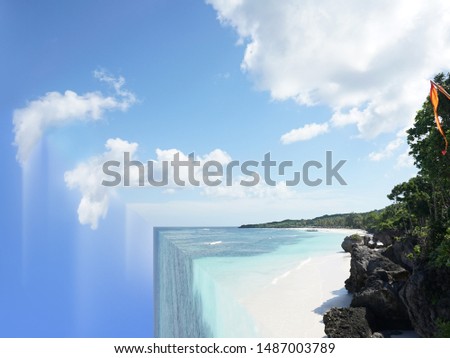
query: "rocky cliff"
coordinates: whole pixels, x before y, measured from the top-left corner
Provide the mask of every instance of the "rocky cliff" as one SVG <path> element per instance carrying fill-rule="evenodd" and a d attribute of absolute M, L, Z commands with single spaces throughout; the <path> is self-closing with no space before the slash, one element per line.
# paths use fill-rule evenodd
<path fill-rule="evenodd" d="M 366 311 L 331 310 L 324 315 L 325 333 L 330 337 L 369 337 L 373 336 L 372 332 L 400 329 L 414 329 L 421 337 L 433 337 L 441 335 L 443 330 L 449 329 L 450 315 L 450 268 L 442 269 L 433 268 L 428 264 L 419 260 L 413 261 L 412 254 L 415 243 L 413 239 L 406 241 L 396 239 L 388 234 L 384 233 L 371 239 L 365 238 L 358 240 L 353 237 L 345 238 L 342 246 L 347 252 L 351 246 L 351 259 L 350 276 L 345 283 L 346 289 L 353 294 L 351 308 L 364 308 Z"/>

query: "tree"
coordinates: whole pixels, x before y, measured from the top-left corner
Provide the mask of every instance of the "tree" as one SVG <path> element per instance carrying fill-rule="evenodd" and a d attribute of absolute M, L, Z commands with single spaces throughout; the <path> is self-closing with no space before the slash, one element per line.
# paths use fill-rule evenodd
<path fill-rule="evenodd" d="M 431 185 L 421 176 L 419 175 L 406 182 L 396 185 L 388 196 L 388 198 L 403 206 L 406 210 L 409 223 L 409 230 L 411 233 L 416 225 L 425 226 L 427 223 L 428 219 L 431 215 L 431 199 L 429 194 L 432 190 Z"/>
<path fill-rule="evenodd" d="M 430 200 L 432 209 L 430 218 L 434 224 L 443 228 L 448 226 L 450 202 L 450 152 L 443 156 L 441 152 L 444 146 L 444 140 L 436 128 L 432 106 L 429 97 L 417 113 L 413 127 L 407 131 L 408 135 L 408 143 L 411 149 L 410 154 L 414 157 L 415 163 L 419 170 L 419 175 L 422 181 L 428 185 Z M 439 112 L 442 122 L 442 126 L 447 135 L 449 134 L 450 124 L 450 101 L 439 93 Z M 442 86 L 448 91 L 450 88 L 450 74 L 445 75 L 441 73 L 434 78 L 434 81 Z"/>

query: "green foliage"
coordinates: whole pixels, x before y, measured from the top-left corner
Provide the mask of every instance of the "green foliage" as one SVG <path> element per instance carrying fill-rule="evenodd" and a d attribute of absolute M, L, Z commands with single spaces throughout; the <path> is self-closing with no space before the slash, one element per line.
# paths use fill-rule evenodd
<path fill-rule="evenodd" d="M 413 231 L 415 227 L 421 226 L 425 224 L 430 214 L 430 197 L 429 193 L 431 190 L 429 183 L 420 176 L 416 176 L 408 181 L 400 184 L 396 185 L 388 196 L 389 199 L 395 201 L 402 212 L 403 225 L 405 230 Z"/>
<path fill-rule="evenodd" d="M 446 321 L 441 319 L 438 319 L 437 322 L 437 329 L 438 327 L 437 333 L 437 337 L 442 338 L 450 338 L 450 321 Z"/>
<path fill-rule="evenodd" d="M 350 236 L 350 240 L 355 241 L 361 241 L 361 236 L 357 234 L 354 234 Z"/>
<path fill-rule="evenodd" d="M 432 260 L 432 263 L 435 267 L 440 268 L 446 267 L 450 268 L 450 227 L 447 231 L 447 233 L 444 237 L 439 243 L 436 249 L 432 252 L 431 256 Z"/>
<path fill-rule="evenodd" d="M 413 249 L 415 255 L 418 255 L 416 256 L 420 255 L 421 251 L 421 249 L 420 245 L 415 245 Z"/>
<path fill-rule="evenodd" d="M 405 255 L 406 258 L 412 261 L 413 261 L 420 257 L 421 251 L 421 246 L 419 245 L 415 245 L 413 248 L 413 252 L 411 252 Z"/>
<path fill-rule="evenodd" d="M 426 226 L 415 226 L 412 232 L 412 236 L 416 237 L 420 239 L 426 239 L 429 235 L 430 231 L 428 227 Z"/>
<path fill-rule="evenodd" d="M 370 212 L 326 215 L 310 219 L 287 220 L 257 224 L 250 224 L 242 225 L 241 228 L 299 228 L 310 227 L 333 228 L 350 228 L 367 230 L 368 232 L 393 231 L 403 231 L 408 225 L 409 220 L 407 211 L 403 205 L 397 203 L 389 206 L 381 210 L 375 210 Z"/>
<path fill-rule="evenodd" d="M 420 207 L 412 208 L 422 213 L 419 215 L 424 215 L 428 209 L 428 221 L 443 222 L 448 226 L 450 202 L 450 195 L 448 195 L 450 188 L 450 152 L 445 155 L 441 153 L 444 147 L 444 140 L 436 128 L 432 106 L 428 98 L 416 115 L 414 126 L 407 131 L 408 135 L 408 143 L 411 149 L 410 154 L 412 155 L 419 170 L 419 175 L 415 178 L 421 182 L 418 183 L 419 191 L 415 192 L 419 197 L 413 198 Z M 450 101 L 439 93 L 439 114 L 442 120 L 441 124 L 447 135 L 450 133 Z M 434 79 L 436 83 L 440 84 L 448 91 L 450 87 L 450 78 L 449 74 L 445 75 L 441 73 L 437 75 Z"/>
<path fill-rule="evenodd" d="M 379 226 L 394 227 L 405 232 L 408 236 L 419 240 L 421 246 L 416 245 L 413 252 L 407 256 L 411 259 L 420 257 L 429 262 L 435 267 L 450 267 L 450 235 L 448 231 L 450 224 L 450 151 L 444 156 L 441 152 L 444 148 L 444 140 L 436 128 L 435 120 L 432 106 L 428 97 L 422 107 L 417 113 L 413 127 L 407 131 L 410 154 L 414 159 L 416 165 L 419 170 L 418 175 L 406 182 L 396 185 L 388 196 L 397 205 L 395 210 L 390 210 L 390 215 Z M 450 101 L 439 93 L 439 106 L 438 110 L 442 127 L 448 136 L 450 132 Z M 450 87 L 450 75 L 439 74 L 433 80 L 449 91 Z"/>

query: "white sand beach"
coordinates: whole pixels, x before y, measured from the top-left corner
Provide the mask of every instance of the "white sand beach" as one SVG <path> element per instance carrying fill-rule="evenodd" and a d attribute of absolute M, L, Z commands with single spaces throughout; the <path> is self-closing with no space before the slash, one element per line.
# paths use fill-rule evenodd
<path fill-rule="evenodd" d="M 339 228 L 320 228 L 310 227 L 306 227 L 304 228 L 292 228 L 288 230 L 312 231 L 324 232 L 333 233 L 340 233 L 344 235 L 344 237 L 353 234 L 364 235 L 368 233 L 364 230 L 360 229 Z"/>
<path fill-rule="evenodd" d="M 299 263 L 284 274 L 273 278 L 270 283 L 253 295 L 247 297 L 241 302 L 246 308 L 259 328 L 261 337 L 289 337 L 316 338 L 325 337 L 323 321 L 323 314 L 332 307 L 345 307 L 350 304 L 351 296 L 344 287 L 344 281 L 349 277 L 350 261 L 350 254 L 342 252 L 330 255 L 310 258 Z"/>

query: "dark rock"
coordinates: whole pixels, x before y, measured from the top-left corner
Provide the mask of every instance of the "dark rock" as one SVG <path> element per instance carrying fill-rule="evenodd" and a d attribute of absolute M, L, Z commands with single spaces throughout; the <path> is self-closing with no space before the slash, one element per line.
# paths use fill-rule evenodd
<path fill-rule="evenodd" d="M 350 278 L 344 283 L 347 290 L 354 293 L 351 307 L 365 307 L 369 309 L 373 315 L 372 328 L 376 330 L 385 329 L 407 329 L 411 327 L 407 311 L 402 300 L 400 299 L 399 292 L 404 285 L 409 276 L 409 272 L 402 267 L 394 263 L 386 257 L 379 251 L 372 250 L 365 246 L 358 246 L 354 245 L 352 251 Z"/>
<path fill-rule="evenodd" d="M 342 246 L 346 250 L 351 249 L 352 257 L 351 261 L 350 276 L 345 283 L 347 290 L 353 293 L 351 308 L 330 310 L 323 319 L 326 324 L 325 331 L 329 337 L 387 337 L 398 335 L 400 331 L 414 329 L 414 333 L 424 337 L 447 336 L 450 325 L 450 267 L 437 267 L 436 262 L 431 259 L 427 261 L 421 256 L 414 252 L 415 245 L 421 245 L 418 238 L 409 237 L 403 240 L 399 234 L 393 231 L 375 234 L 374 237 L 367 235 L 362 238 L 362 245 L 359 239 L 354 241 L 347 237 Z M 381 243 L 388 247 L 379 249 Z M 374 246 L 378 249 L 369 249 Z"/>
<path fill-rule="evenodd" d="M 411 322 L 418 334 L 425 337 L 429 337 L 433 336 L 437 328 L 433 319 L 435 315 L 432 310 L 428 301 L 427 296 L 422 289 L 425 283 L 425 273 L 422 271 L 415 271 L 412 275 L 409 281 L 405 285 L 400 293 L 402 299 L 406 306 Z"/>
<path fill-rule="evenodd" d="M 413 326 L 415 330 L 420 336 L 427 337 L 433 337 L 439 335 L 438 321 L 446 322 L 450 322 L 450 268 L 440 268 L 428 267 L 423 264 L 418 264 L 414 269 L 413 273 L 400 292 L 400 296 L 406 307 Z"/>
<path fill-rule="evenodd" d="M 383 246 L 381 243 L 377 242 L 374 240 L 374 236 L 371 234 L 365 234 L 363 238 L 364 245 L 370 248 L 377 248 L 379 244 L 380 245 Z"/>
<path fill-rule="evenodd" d="M 351 304 L 352 307 L 365 307 L 371 310 L 373 314 L 372 327 L 375 330 L 390 329 L 411 329 L 411 324 L 407 311 L 399 295 L 399 289 L 402 276 L 398 282 L 391 278 L 385 272 L 381 271 L 369 276 L 365 288 L 361 291 L 354 294 Z"/>
<path fill-rule="evenodd" d="M 373 235 L 373 241 L 376 243 L 381 242 L 385 248 L 389 246 L 393 243 L 394 239 L 402 234 L 397 231 L 393 230 L 386 230 L 384 231 L 378 232 Z"/>
<path fill-rule="evenodd" d="M 370 234 L 366 234 L 363 239 L 365 247 L 366 246 L 368 246 L 369 242 L 371 242 L 373 237 L 374 236 Z"/>
<path fill-rule="evenodd" d="M 407 255 L 414 252 L 414 246 L 418 243 L 411 239 L 409 240 L 394 240 L 393 244 L 387 248 L 382 253 L 382 255 L 411 272 L 413 270 L 414 262 Z"/>
<path fill-rule="evenodd" d="M 367 247 L 361 247 L 355 246 L 352 252 L 350 267 L 350 278 L 345 281 L 345 287 L 350 293 L 356 292 L 362 289 L 365 285 L 367 278 L 367 267 L 369 262 L 370 256 Z"/>
<path fill-rule="evenodd" d="M 382 255 L 382 252 L 373 250 L 365 246 L 354 246 L 352 252 L 350 274 L 350 278 L 346 280 L 345 285 L 346 289 L 350 292 L 357 292 L 361 290 L 365 287 L 368 276 L 372 275 L 376 271 L 384 271 L 390 275 L 388 275 L 392 280 L 392 275 L 409 275 L 403 268 L 393 262 L 386 257 Z"/>
<path fill-rule="evenodd" d="M 368 338 L 372 337 L 372 332 L 367 318 L 368 314 L 366 308 L 359 307 L 357 308 L 333 308 L 326 312 L 323 319 L 325 326 L 325 332 L 329 338 Z"/>
<path fill-rule="evenodd" d="M 344 238 L 344 240 L 341 245 L 342 249 L 346 252 L 351 252 L 352 250 L 353 245 L 363 245 L 364 243 L 364 239 L 362 236 L 355 234 L 354 234 Z"/>

